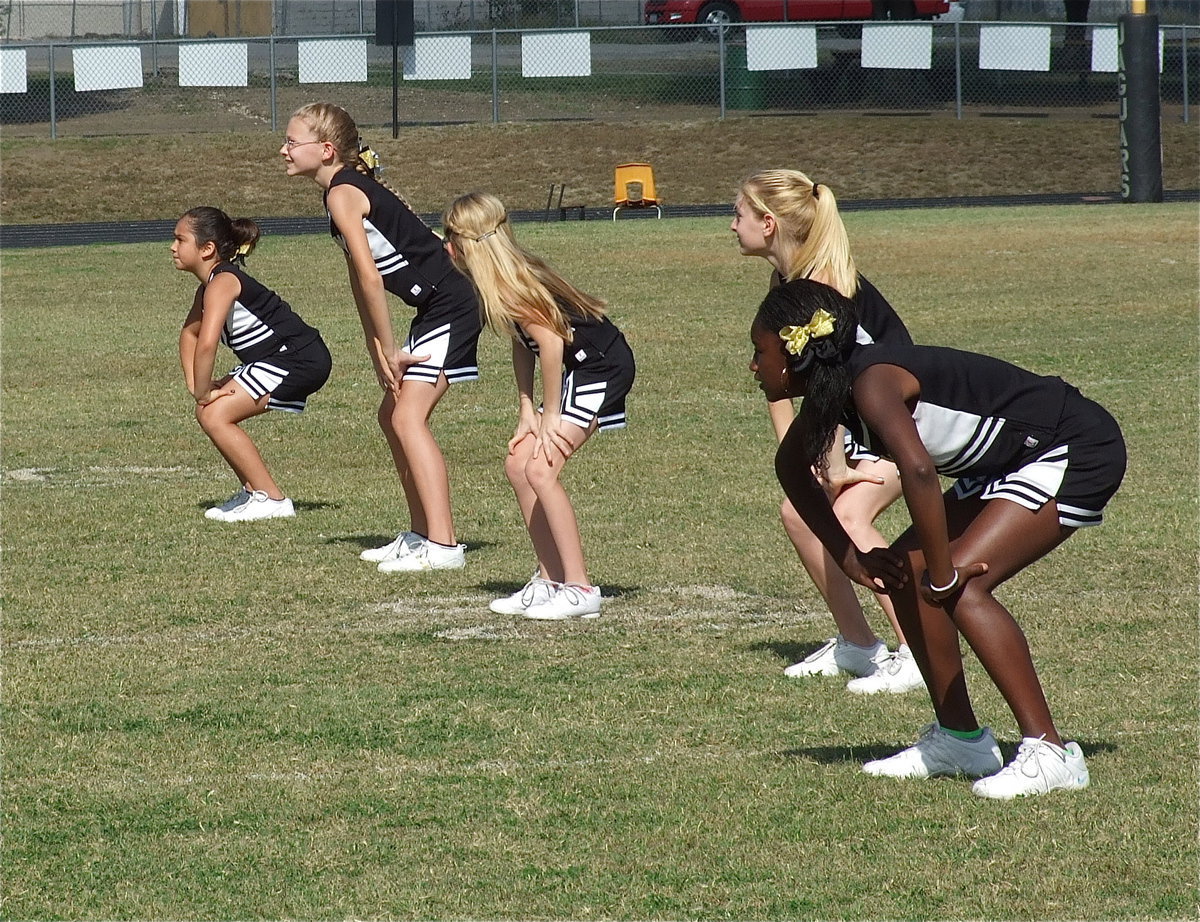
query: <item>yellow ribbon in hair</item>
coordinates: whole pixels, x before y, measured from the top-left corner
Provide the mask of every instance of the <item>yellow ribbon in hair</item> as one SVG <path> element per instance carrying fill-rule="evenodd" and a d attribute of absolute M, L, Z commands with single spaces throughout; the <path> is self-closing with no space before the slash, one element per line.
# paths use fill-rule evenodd
<path fill-rule="evenodd" d="M 251 252 L 251 244 L 247 243 L 243 243 L 238 248 L 235 255 L 237 256 L 244 257 L 248 256 Z"/>
<path fill-rule="evenodd" d="M 810 338 L 822 338 L 833 333 L 835 326 L 835 318 L 823 309 L 818 309 L 813 315 L 808 324 L 801 326 L 788 326 L 779 331 L 779 336 L 784 340 L 787 351 L 793 355 L 800 355 Z"/>
<path fill-rule="evenodd" d="M 365 147 L 360 150 L 359 155 L 361 160 L 367 167 L 373 171 L 377 170 L 380 165 L 380 159 L 374 150 L 369 147 Z"/>

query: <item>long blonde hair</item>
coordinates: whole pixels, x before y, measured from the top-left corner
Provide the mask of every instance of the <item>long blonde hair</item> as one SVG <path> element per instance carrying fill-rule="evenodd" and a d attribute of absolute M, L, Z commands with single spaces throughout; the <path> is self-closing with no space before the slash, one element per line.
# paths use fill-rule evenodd
<path fill-rule="evenodd" d="M 458 197 L 447 208 L 443 216 L 443 224 L 456 266 L 471 279 L 478 293 L 486 321 L 493 330 L 503 335 L 514 336 L 517 323 L 532 323 L 549 327 L 568 343 L 572 337 L 570 323 L 559 302 L 565 302 L 588 317 L 604 317 L 605 302 L 580 290 L 566 280 L 540 258 L 526 250 L 515 241 L 504 204 L 495 196 L 484 192 L 473 192 Z"/>
<path fill-rule="evenodd" d="M 412 208 L 403 195 L 378 175 L 378 155 L 362 142 L 356 123 L 344 109 L 332 103 L 319 102 L 303 105 L 292 114 L 292 118 L 298 118 L 310 127 L 320 141 L 326 141 L 332 144 L 340 162 L 373 179 L 394 195 L 407 207 Z"/>
<path fill-rule="evenodd" d="M 812 182 L 804 173 L 795 170 L 779 169 L 756 172 L 742 181 L 739 192 L 745 203 L 761 217 L 771 214 L 777 222 L 784 281 L 819 276 L 844 296 L 853 298 L 858 289 L 858 272 L 850 251 L 849 240 L 832 191 L 827 185 Z"/>

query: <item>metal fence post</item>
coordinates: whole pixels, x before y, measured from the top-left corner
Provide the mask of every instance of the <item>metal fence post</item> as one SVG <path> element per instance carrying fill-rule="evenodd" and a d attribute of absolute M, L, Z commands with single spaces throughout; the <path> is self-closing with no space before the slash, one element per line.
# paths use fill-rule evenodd
<path fill-rule="evenodd" d="M 55 68 L 54 45 L 50 43 L 49 47 L 49 107 L 51 140 L 55 140 L 57 136 L 56 109 L 56 81 Z"/>
<path fill-rule="evenodd" d="M 724 120 L 726 116 L 726 73 L 725 62 L 726 58 L 725 49 L 725 29 L 717 27 L 718 45 L 719 91 L 720 114 L 719 119 Z"/>
<path fill-rule="evenodd" d="M 1188 26 L 1181 26 L 1182 37 L 1181 41 L 1182 61 L 1182 87 L 1183 120 L 1184 124 L 1189 124 L 1190 120 L 1189 112 L 1188 61 Z"/>
<path fill-rule="evenodd" d="M 492 80 L 492 118 L 493 124 L 497 124 L 500 119 L 500 112 L 498 78 L 498 44 L 497 32 L 494 28 L 491 33 L 491 58 Z"/>
<path fill-rule="evenodd" d="M 277 104 L 277 87 L 276 64 L 275 38 L 273 33 L 268 36 L 269 54 L 271 127 L 273 132 L 278 131 Z"/>
<path fill-rule="evenodd" d="M 960 23 L 955 21 L 954 26 L 955 87 L 956 111 L 956 120 L 962 120 L 962 76 L 961 53 L 961 36 Z"/>

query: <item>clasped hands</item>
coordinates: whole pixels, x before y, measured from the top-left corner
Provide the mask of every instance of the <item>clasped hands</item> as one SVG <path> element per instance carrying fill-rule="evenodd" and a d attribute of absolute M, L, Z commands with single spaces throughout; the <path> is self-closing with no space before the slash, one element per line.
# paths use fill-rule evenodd
<path fill-rule="evenodd" d="M 911 577 L 907 556 L 886 547 L 877 547 L 866 551 L 852 548 L 845 570 L 852 580 L 878 593 L 887 594 L 898 591 L 906 587 Z M 954 577 L 946 584 L 937 588 L 932 585 L 927 570 L 923 574 L 917 588 L 925 602 L 939 606 L 960 593 L 968 581 L 987 572 L 989 566 L 981 561 L 954 567 Z"/>

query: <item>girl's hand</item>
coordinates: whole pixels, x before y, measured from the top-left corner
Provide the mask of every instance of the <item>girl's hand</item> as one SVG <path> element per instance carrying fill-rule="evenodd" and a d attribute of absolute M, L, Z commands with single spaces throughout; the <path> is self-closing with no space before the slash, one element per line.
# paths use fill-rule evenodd
<path fill-rule="evenodd" d="M 847 575 L 854 581 L 878 593 L 885 594 L 900 590 L 907 584 L 909 577 L 904 556 L 886 547 L 877 547 L 866 552 L 854 549 L 852 556 L 844 568 Z"/>
<path fill-rule="evenodd" d="M 561 416 L 557 413 L 552 414 L 543 412 L 538 434 L 538 440 L 534 447 L 533 458 L 537 458 L 540 454 L 545 457 L 547 464 L 553 465 L 556 452 L 562 456 L 564 460 L 570 457 L 572 450 L 572 444 L 560 430 L 561 424 Z"/>
<path fill-rule="evenodd" d="M 536 439 L 538 435 L 537 424 L 536 419 L 531 419 L 522 414 L 518 422 L 514 435 L 508 442 L 508 453 L 513 454 L 516 450 L 519 444 L 527 437 L 532 436 Z"/>
<path fill-rule="evenodd" d="M 213 382 L 213 384 L 203 396 L 195 398 L 197 405 L 206 406 L 220 398 L 226 396 L 233 396 L 236 392 L 236 386 L 231 382 L 220 384 Z"/>
<path fill-rule="evenodd" d="M 919 586 L 921 596 L 927 603 L 940 606 L 945 602 L 957 596 L 969 580 L 988 572 L 988 567 L 986 563 L 979 562 L 954 568 L 954 576 L 950 583 L 935 590 L 931 583 L 928 571 L 923 574 Z"/>
<path fill-rule="evenodd" d="M 822 486 L 835 495 L 845 488 L 858 483 L 871 483 L 881 485 L 885 483 L 884 478 L 847 465 L 842 467 L 835 472 L 832 464 L 823 476 L 814 470 Z"/>
<path fill-rule="evenodd" d="M 399 384 L 409 367 L 422 363 L 430 358 L 430 354 L 415 355 L 397 348 L 388 359 L 386 365 L 391 378 L 392 388 L 398 390 Z"/>

